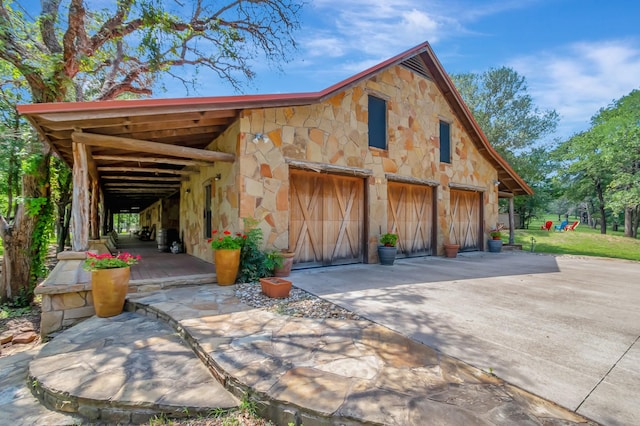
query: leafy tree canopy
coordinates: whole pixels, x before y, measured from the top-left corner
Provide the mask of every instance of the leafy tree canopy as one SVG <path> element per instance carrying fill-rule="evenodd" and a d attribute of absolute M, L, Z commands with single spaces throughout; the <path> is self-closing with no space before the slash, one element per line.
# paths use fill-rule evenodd
<path fill-rule="evenodd" d="M 89 98 L 95 100 L 113 99 L 125 93 L 142 96 L 151 94 L 153 85 L 161 74 L 171 75 L 193 89 L 199 69 L 212 72 L 238 89 L 255 75 L 250 64 L 261 53 L 275 66 L 286 60 L 291 49 L 295 48 L 293 33 L 299 26 L 298 17 L 302 5 L 292 0 L 229 0 L 225 2 L 210 0 L 179 1 L 173 0 L 122 0 L 107 3 L 94 0 L 42 0 L 39 13 L 19 2 L 1 0 L 0 8 L 0 58 L 15 67 L 15 75 L 26 79 L 34 102 L 59 102 Z M 194 72 L 175 72 L 176 67 L 185 67 Z"/>
<path fill-rule="evenodd" d="M 615 101 L 607 107 L 600 110 L 591 120 L 592 124 L 591 128 L 573 136 L 559 146 L 554 155 L 564 162 L 564 166 L 559 172 L 559 176 L 571 183 L 567 193 L 571 193 L 574 199 L 584 199 L 597 198 L 602 218 L 606 217 L 605 208 L 615 214 L 625 211 L 625 235 L 634 236 L 637 226 L 640 202 L 640 91 L 635 89 L 631 93 Z M 602 221 L 602 231 L 606 232 L 606 223 Z"/>
<path fill-rule="evenodd" d="M 554 132 L 557 126 L 559 116 L 555 110 L 540 111 L 534 104 L 532 97 L 528 94 L 525 78 L 512 69 L 507 67 L 492 68 L 481 74 L 468 73 L 462 74 L 455 74 L 451 76 L 458 90 L 491 144 L 497 149 L 500 154 L 509 159 L 516 155 L 518 151 L 529 147 L 535 142 Z"/>
<path fill-rule="evenodd" d="M 556 129 L 559 118 L 555 110 L 541 111 L 534 105 L 532 98 L 528 93 L 525 78 L 509 67 L 492 68 L 481 74 L 455 74 L 451 76 L 465 102 L 470 109 L 485 135 L 494 148 L 511 164 L 514 169 L 535 191 L 533 196 L 515 197 L 515 207 L 520 216 L 522 225 L 526 226 L 539 210 L 543 210 L 550 199 L 550 188 L 547 178 L 554 168 L 546 149 L 536 142 L 553 133 Z"/>

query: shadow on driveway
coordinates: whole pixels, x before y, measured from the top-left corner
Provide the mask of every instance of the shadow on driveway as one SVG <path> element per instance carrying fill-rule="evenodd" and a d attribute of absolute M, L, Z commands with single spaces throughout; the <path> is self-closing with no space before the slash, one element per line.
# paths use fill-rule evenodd
<path fill-rule="evenodd" d="M 640 334 L 640 288 L 637 284 L 640 273 L 640 263 L 605 259 L 542 255 L 519 252 L 498 254 L 482 253 L 463 254 L 454 259 L 430 257 L 398 260 L 394 266 L 370 265 L 355 265 L 294 271 L 290 277 L 295 285 L 393 330 L 486 371 L 491 369 L 501 378 L 570 409 L 607 424 L 639 424 L 640 408 L 633 399 L 640 387 L 640 373 L 624 368 L 640 350 L 632 350 Z"/>

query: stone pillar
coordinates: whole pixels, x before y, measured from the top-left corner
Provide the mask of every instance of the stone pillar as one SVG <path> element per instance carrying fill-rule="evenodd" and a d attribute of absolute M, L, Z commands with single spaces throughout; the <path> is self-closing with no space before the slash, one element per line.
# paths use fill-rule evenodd
<path fill-rule="evenodd" d="M 86 256 L 86 252 L 76 252 L 66 251 L 58 254 L 59 262 L 44 282 L 35 288 L 35 293 L 42 295 L 41 332 L 41 336 L 44 337 L 53 332 L 73 325 L 95 314 L 92 298 L 89 273 L 82 269 L 82 265 Z"/>

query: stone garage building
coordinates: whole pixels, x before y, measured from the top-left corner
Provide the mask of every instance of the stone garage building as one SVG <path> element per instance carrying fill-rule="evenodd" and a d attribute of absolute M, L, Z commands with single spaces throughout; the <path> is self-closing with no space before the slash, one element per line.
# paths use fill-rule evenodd
<path fill-rule="evenodd" d="M 187 253 L 212 263 L 212 252 L 207 241 L 214 229 L 242 230 L 244 217 L 255 217 L 263 230 L 267 248 L 294 250 L 296 267 L 377 262 L 376 246 L 382 232 L 398 232 L 400 256 L 442 255 L 444 242 L 459 243 L 462 250 L 483 250 L 490 229 L 498 222 L 498 198 L 533 193 L 528 186 L 490 145 L 427 42 L 422 44 L 322 91 L 314 93 L 23 105 L 18 108 L 74 171 L 73 228 L 73 250 L 82 251 L 112 228 L 114 212 L 140 212 L 141 224 L 161 229 L 175 229 Z"/>

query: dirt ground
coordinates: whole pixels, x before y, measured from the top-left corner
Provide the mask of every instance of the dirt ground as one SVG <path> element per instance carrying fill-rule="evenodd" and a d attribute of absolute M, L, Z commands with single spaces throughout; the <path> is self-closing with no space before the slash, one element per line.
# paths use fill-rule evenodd
<path fill-rule="evenodd" d="M 0 357 L 8 356 L 20 352 L 32 349 L 41 344 L 40 331 L 40 323 L 41 309 L 40 298 L 37 297 L 31 306 L 31 310 L 19 316 L 11 318 L 0 318 L 0 335 L 10 334 L 16 336 L 25 333 L 32 332 L 36 334 L 36 338 L 31 342 L 24 344 L 14 344 L 11 342 L 1 345 L 0 350 Z M 51 271 L 57 263 L 56 249 L 56 245 L 50 245 L 46 259 L 47 270 Z M 0 257 L 0 266 L 2 263 L 2 257 Z"/>
<path fill-rule="evenodd" d="M 34 303 L 30 312 L 21 316 L 14 318 L 0 319 L 0 335 L 11 334 L 15 336 L 25 333 L 34 332 L 37 336 L 32 342 L 24 344 L 14 344 L 11 342 L 2 345 L 0 349 L 0 357 L 8 356 L 20 352 L 32 349 L 41 344 L 40 334 L 40 303 Z"/>

